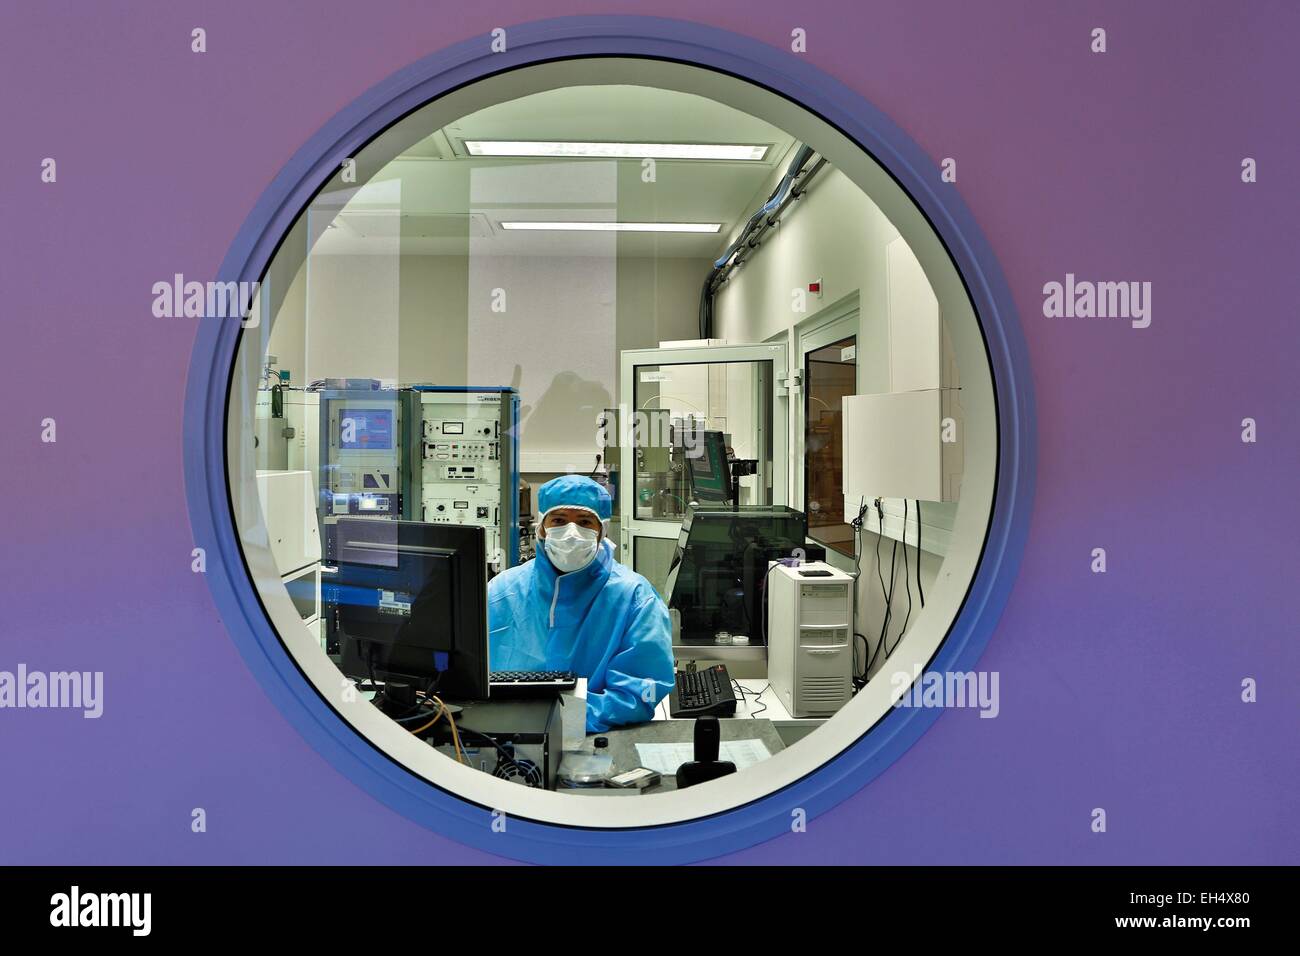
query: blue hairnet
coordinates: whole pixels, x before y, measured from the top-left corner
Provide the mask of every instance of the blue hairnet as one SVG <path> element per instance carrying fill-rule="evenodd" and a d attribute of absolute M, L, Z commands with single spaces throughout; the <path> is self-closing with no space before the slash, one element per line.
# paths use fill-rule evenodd
<path fill-rule="evenodd" d="M 540 513 L 543 517 L 550 510 L 561 507 L 571 507 L 582 508 L 593 512 L 603 521 L 610 520 L 612 513 L 612 500 L 606 489 L 590 478 L 579 475 L 565 475 L 547 482 L 540 487 L 538 494 L 538 505 Z"/>

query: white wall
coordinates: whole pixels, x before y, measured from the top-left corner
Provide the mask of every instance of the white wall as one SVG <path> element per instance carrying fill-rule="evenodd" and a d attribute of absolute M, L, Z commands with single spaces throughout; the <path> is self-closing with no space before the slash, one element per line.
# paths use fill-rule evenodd
<path fill-rule="evenodd" d="M 941 330 L 936 301 L 920 267 L 896 229 L 857 187 L 835 169 L 823 169 L 804 196 L 790 208 L 778 226 L 739 271 L 724 285 L 715 298 L 715 335 L 733 342 L 763 342 L 815 317 L 818 311 L 857 293 L 860 311 L 858 357 L 861 391 L 878 392 L 937 387 L 941 384 Z M 821 298 L 808 297 L 804 312 L 796 312 L 793 291 L 819 279 L 823 285 Z M 891 281 L 895 291 L 891 312 Z"/>
<path fill-rule="evenodd" d="M 465 375 L 466 303 L 466 259 L 459 257 L 317 256 L 295 273 L 273 269 L 269 279 L 276 314 L 268 349 L 292 375 L 292 383 L 298 387 L 320 378 L 363 377 L 409 382 L 445 379 L 463 381 Z"/>
<path fill-rule="evenodd" d="M 894 573 L 894 592 L 891 619 L 888 630 L 888 647 L 891 652 L 896 648 L 905 620 L 910 634 L 912 623 L 921 612 L 920 593 L 917 583 L 918 570 L 916 562 L 918 552 L 912 543 L 905 545 L 890 537 L 880 537 L 864 530 L 861 535 L 862 541 L 861 575 L 858 583 L 857 631 L 865 637 L 874 656 L 870 673 L 874 675 L 885 667 L 885 651 L 879 648 L 881 627 L 887 605 L 884 596 L 890 585 L 891 568 Z M 922 588 L 931 593 L 943 562 L 943 557 L 922 549 L 919 573 Z M 904 563 L 905 554 L 911 589 L 911 620 L 907 620 L 909 601 L 905 584 Z M 908 538 L 909 542 L 915 542 L 912 530 Z M 880 556 L 878 561 L 875 553 L 878 543 Z M 880 585 L 883 576 L 884 588 Z"/>
<path fill-rule="evenodd" d="M 851 181 L 835 170 L 824 168 L 803 198 L 796 202 L 764 243 L 715 296 L 715 335 L 733 342 L 763 341 L 788 332 L 823 308 L 856 291 L 859 295 L 861 313 L 858 358 L 863 391 L 890 391 L 888 339 L 888 306 L 884 249 L 899 233 Z M 823 291 L 821 299 L 808 298 L 806 312 L 794 312 L 792 291 L 821 278 Z"/>
<path fill-rule="evenodd" d="M 383 256 L 314 256 L 308 261 L 304 377 L 309 381 L 326 377 L 367 377 L 393 382 L 399 381 L 401 348 L 400 333 L 400 275 L 398 258 Z M 339 349 L 340 340 L 346 341 L 346 348 Z"/>
<path fill-rule="evenodd" d="M 820 309 L 829 312 L 856 294 L 859 313 L 858 345 L 859 391 L 866 393 L 955 385 L 955 362 L 951 361 L 935 299 L 914 256 L 893 225 L 867 197 L 840 172 L 825 166 L 803 197 L 789 208 L 779 225 L 715 296 L 715 335 L 733 342 L 756 342 L 783 336 L 791 345 L 792 363 L 797 349 L 796 327 L 815 325 Z M 888 589 L 892 553 L 897 548 L 895 589 L 889 642 L 892 648 L 907 612 L 907 596 L 903 581 L 903 556 L 906 552 L 912 576 L 913 620 L 921 609 L 916 581 L 915 514 L 909 514 L 905 546 L 897 542 L 903 533 L 901 499 L 886 501 L 885 538 L 864 529 L 858 593 L 858 627 L 875 649 L 885 611 L 874 550 L 879 539 L 883 574 Z M 922 586 L 931 587 L 942 563 L 942 547 L 952 526 L 953 504 L 923 503 L 923 547 L 920 571 Z M 793 291 L 820 279 L 822 298 L 808 298 L 806 312 L 796 312 Z M 800 464 L 791 462 L 791 488 L 796 487 Z M 771 193 L 775 179 L 754 202 L 755 207 Z M 872 670 L 878 670 L 884 661 L 882 651 Z"/>
<path fill-rule="evenodd" d="M 264 321 L 262 325 L 270 330 L 266 352 L 277 357 L 280 367 L 289 369 L 293 374 L 292 385 L 304 386 L 305 354 L 306 270 L 301 267 L 306 254 L 305 223 L 306 217 L 301 217 L 286 237 L 273 260 L 264 282 L 263 293 L 270 301 L 270 313 L 274 318 L 269 325 Z"/>
<path fill-rule="evenodd" d="M 695 259 L 620 258 L 317 255 L 295 275 L 271 273 L 271 298 L 277 309 L 268 349 L 299 385 L 324 377 L 370 377 L 410 383 L 512 385 L 520 388 L 524 415 L 521 450 L 524 471 L 549 474 L 592 467 L 597 448 L 596 414 L 617 402 L 618 352 L 696 335 L 698 294 L 709 264 Z M 491 311 L 492 289 L 507 288 L 506 313 Z"/>

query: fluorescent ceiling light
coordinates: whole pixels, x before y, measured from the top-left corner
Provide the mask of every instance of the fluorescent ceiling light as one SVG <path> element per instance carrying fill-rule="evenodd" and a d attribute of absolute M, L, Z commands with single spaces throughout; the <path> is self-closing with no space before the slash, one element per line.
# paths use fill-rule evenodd
<path fill-rule="evenodd" d="M 621 232 L 691 233 L 718 233 L 721 223 L 628 222 L 558 221 L 504 221 L 499 224 L 506 230 Z"/>
<path fill-rule="evenodd" d="M 662 159 L 755 161 L 764 159 L 769 145 L 733 144 L 681 144 L 602 142 L 465 140 L 464 145 L 471 156 L 496 156 L 529 157 Z"/>

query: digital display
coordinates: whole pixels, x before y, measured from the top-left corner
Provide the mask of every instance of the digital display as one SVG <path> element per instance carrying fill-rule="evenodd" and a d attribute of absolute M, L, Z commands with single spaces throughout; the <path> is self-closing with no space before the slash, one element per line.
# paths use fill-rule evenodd
<path fill-rule="evenodd" d="M 703 432 L 701 445 L 689 449 L 686 458 L 692 492 L 700 501 L 724 501 L 729 499 L 729 472 L 723 435 L 719 432 Z"/>
<path fill-rule="evenodd" d="M 443 434 L 452 435 L 460 435 L 464 433 L 464 426 L 463 422 L 443 422 L 442 429 Z"/>
<path fill-rule="evenodd" d="M 390 408 L 343 408 L 339 415 L 339 447 L 343 450 L 391 450 L 394 446 L 393 422 L 394 410 Z"/>

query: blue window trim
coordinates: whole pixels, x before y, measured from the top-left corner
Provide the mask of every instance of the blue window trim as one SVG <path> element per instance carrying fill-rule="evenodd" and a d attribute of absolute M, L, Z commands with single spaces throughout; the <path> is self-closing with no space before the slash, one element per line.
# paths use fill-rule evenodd
<path fill-rule="evenodd" d="M 934 163 L 900 128 L 851 90 L 797 56 L 745 37 L 690 22 L 642 16 L 580 16 L 510 26 L 507 52 L 491 53 L 486 35 L 437 52 L 393 74 L 339 113 L 298 151 L 256 203 L 221 265 L 218 280 L 255 281 L 263 275 L 279 242 L 322 184 L 375 135 L 413 109 L 453 89 L 502 71 L 553 60 L 596 56 L 651 57 L 714 69 L 763 86 L 797 102 L 844 132 L 889 171 L 926 215 L 956 264 L 981 323 L 994 378 L 999 430 L 999 454 L 993 511 L 982 560 L 963 607 L 929 667 L 941 670 L 973 670 L 994 628 L 1016 576 L 1024 548 L 1034 493 L 1035 421 L 1029 361 L 1012 296 L 990 247 L 954 188 L 940 183 Z M 506 833 L 492 833 L 490 811 L 427 783 L 378 750 L 339 717 L 295 666 L 263 611 L 245 566 L 233 524 L 225 468 L 226 407 L 230 375 L 239 339 L 239 323 L 212 318 L 200 322 L 190 366 L 185 407 L 185 477 L 195 545 L 208 550 L 206 577 L 225 625 L 257 680 L 285 716 L 334 767 L 394 810 L 449 838 L 499 855 L 539 862 L 619 863 L 652 859 L 659 863 L 684 863 L 722 855 L 789 832 L 793 807 L 815 817 L 860 790 L 913 744 L 938 716 L 937 708 L 894 709 L 839 756 L 784 789 L 729 811 L 678 824 L 617 830 L 570 827 L 512 818 Z"/>

